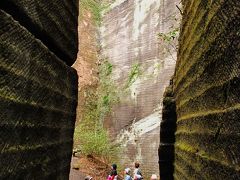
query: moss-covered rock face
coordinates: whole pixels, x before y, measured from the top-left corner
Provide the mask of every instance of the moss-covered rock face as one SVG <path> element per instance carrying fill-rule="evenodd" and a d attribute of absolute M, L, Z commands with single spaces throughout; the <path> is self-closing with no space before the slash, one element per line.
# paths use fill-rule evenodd
<path fill-rule="evenodd" d="M 240 10 L 240 0 L 221 0 L 209 1 L 205 0 L 189 1 L 184 0 L 183 3 L 183 15 L 182 28 L 179 42 L 180 46 L 178 54 L 178 59 L 173 84 L 173 91 L 176 102 L 177 121 L 177 125 L 175 149 L 175 168 L 174 175 L 175 179 L 240 179 L 240 155 L 239 151 L 240 147 L 240 98 L 239 94 L 240 90 Z"/>
<path fill-rule="evenodd" d="M 77 44 L 78 41 L 77 36 L 78 14 L 78 0 L 48 0 L 50 1 L 36 0 L 32 1 L 26 0 L 0 0 L 0 8 L 10 15 L 30 32 L 38 39 L 40 39 L 45 46 L 57 56 L 69 65 L 72 65 L 75 61 L 78 49 Z"/>
<path fill-rule="evenodd" d="M 59 54 L 51 50 L 50 45 L 44 42 L 45 39 L 36 39 L 39 37 L 27 26 L 21 22 L 21 17 L 16 17 L 17 14 L 8 14 L 13 12 L 1 4 L 5 1 L 1 1 L 0 6 L 0 102 L 0 179 L 68 179 L 72 149 L 73 139 L 73 134 L 76 112 L 77 86 L 77 74 L 74 69 L 66 65 L 63 61 L 73 60 L 76 55 L 75 50 L 67 53 L 73 58 L 67 59 L 59 58 Z M 58 36 L 57 31 L 54 35 L 50 26 L 54 29 L 56 25 L 61 25 L 62 29 L 69 30 L 66 24 L 63 23 L 59 17 L 55 19 L 54 14 L 57 15 L 59 9 L 55 9 L 56 6 L 50 7 L 51 13 L 47 14 L 52 17 L 44 17 L 45 8 L 41 8 L 39 1 L 13 1 L 9 0 L 9 4 L 13 5 L 13 10 L 17 9 L 26 15 L 29 11 L 29 19 L 39 25 L 46 26 L 48 22 L 49 29 L 42 27 L 39 31 L 45 33 L 61 44 L 58 48 L 63 52 L 77 47 L 77 35 L 75 29 L 72 36 L 73 41 L 73 46 L 69 46 L 62 35 Z M 68 7 L 66 3 L 62 13 L 70 13 L 72 8 L 76 9 L 71 0 Z M 73 22 L 77 25 L 77 14 L 72 14 Z M 47 6 L 52 4 L 47 1 L 41 1 Z M 30 11 L 30 3 L 34 9 L 34 6 L 36 11 Z M 55 5 L 60 8 L 63 4 L 62 1 L 59 6 Z M 22 8 L 25 8 L 26 13 Z"/>

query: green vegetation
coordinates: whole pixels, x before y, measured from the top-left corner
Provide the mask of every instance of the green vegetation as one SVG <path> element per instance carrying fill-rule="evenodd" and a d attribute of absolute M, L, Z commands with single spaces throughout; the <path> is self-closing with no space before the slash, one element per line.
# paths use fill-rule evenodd
<path fill-rule="evenodd" d="M 102 20 L 101 14 L 104 9 L 108 8 L 109 5 L 101 2 L 100 0 L 80 0 L 80 6 L 79 4 L 80 12 L 80 17 L 82 17 L 86 11 L 92 12 L 91 13 L 92 15 L 95 23 L 99 26 Z"/>
<path fill-rule="evenodd" d="M 82 106 L 81 119 L 80 124 L 76 126 L 74 137 L 76 143 L 75 148 L 79 150 L 84 155 L 91 155 L 97 157 L 103 158 L 107 161 L 113 158 L 114 153 L 118 152 L 118 146 L 114 145 L 111 140 L 107 131 L 103 126 L 103 122 L 106 117 L 111 115 L 111 110 L 113 105 L 118 102 L 118 97 L 116 89 L 113 82 L 111 78 L 113 67 L 105 58 L 102 63 L 99 67 L 99 83 L 97 87 L 86 87 L 86 90 L 84 92 L 84 102 Z M 100 25 L 102 20 L 102 12 L 109 6 L 101 0 L 80 0 L 80 20 L 86 13 L 90 13 L 91 17 L 97 27 Z"/>
<path fill-rule="evenodd" d="M 90 90 L 86 92 L 86 97 L 84 107 L 84 111 L 82 115 L 81 123 L 76 127 L 75 134 L 75 141 L 79 141 L 81 145 L 77 148 L 85 155 L 91 155 L 103 158 L 107 161 L 111 161 L 113 157 L 114 159 L 114 154 L 118 151 L 119 147 L 111 142 L 107 130 L 103 126 L 103 122 L 105 117 L 111 114 L 111 110 L 113 105 L 118 102 L 117 90 L 111 78 L 113 67 L 106 59 L 99 68 L 99 72 L 100 79 L 98 88 L 94 90 Z"/>
<path fill-rule="evenodd" d="M 178 35 L 179 31 L 179 28 L 175 28 L 173 29 L 167 33 L 160 33 L 157 35 L 165 41 L 170 42 L 175 39 Z"/>
<path fill-rule="evenodd" d="M 107 131 L 97 123 L 92 120 L 92 123 L 88 124 L 87 125 L 88 122 L 86 121 L 76 128 L 76 132 L 74 132 L 78 135 L 74 136 L 79 139 L 81 143 L 82 144 L 78 147 L 82 154 L 87 156 L 88 155 L 96 156 L 97 157 L 104 158 L 107 162 L 111 161 L 114 155 L 117 151 L 118 147 L 113 145 L 110 140 Z M 93 126 L 90 125 L 93 124 Z"/>
<path fill-rule="evenodd" d="M 119 102 L 119 98 L 117 89 L 111 77 L 112 76 L 113 66 L 108 60 L 104 60 L 102 64 L 99 69 L 100 75 L 99 73 L 100 80 L 100 84 L 98 88 L 98 108 L 100 111 L 100 119 L 103 120 L 103 119 L 107 114 L 111 112 L 112 108 L 112 104 L 113 105 Z"/>
<path fill-rule="evenodd" d="M 176 53 L 178 48 L 177 47 L 176 39 L 177 39 L 179 32 L 179 28 L 172 28 L 172 30 L 167 33 L 159 33 L 158 36 L 163 43 L 164 41 L 164 49 L 166 52 L 162 51 L 165 53 L 167 52 L 171 56 L 174 61 L 176 61 L 176 58 L 172 55 L 175 53 Z"/>
<path fill-rule="evenodd" d="M 139 63 L 136 63 L 132 65 L 130 72 L 128 76 L 128 78 L 127 82 L 125 86 L 126 89 L 130 87 L 137 79 L 141 74 L 140 65 Z"/>
<path fill-rule="evenodd" d="M 170 55 L 175 62 L 176 60 L 175 54 L 177 53 L 178 49 L 178 44 L 177 40 L 179 35 L 180 29 L 179 27 L 180 21 L 177 14 L 172 14 L 174 15 L 168 17 L 171 18 L 168 20 L 172 21 L 172 25 L 170 27 L 168 32 L 161 32 L 157 34 L 158 37 L 162 44 L 163 50 L 160 52 L 164 53 L 162 54 L 168 56 Z M 179 7 L 177 5 L 177 7 L 181 15 L 181 11 Z"/>

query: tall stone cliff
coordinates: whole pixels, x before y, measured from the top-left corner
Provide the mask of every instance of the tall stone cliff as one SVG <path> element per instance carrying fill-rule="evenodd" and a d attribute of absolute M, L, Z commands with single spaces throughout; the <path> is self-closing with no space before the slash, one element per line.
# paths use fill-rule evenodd
<path fill-rule="evenodd" d="M 108 118 L 105 123 L 115 140 L 120 143 L 123 151 L 120 155 L 121 164 L 132 167 L 134 161 L 139 161 L 146 178 L 149 174 L 158 173 L 158 156 L 157 151 L 159 143 L 159 128 L 161 117 L 162 98 L 164 90 L 173 74 L 176 58 L 176 53 L 172 48 L 166 49 L 166 44 L 158 39 L 158 32 L 167 33 L 177 24 L 176 20 L 178 13 L 176 6 L 179 2 L 175 0 L 117 0 L 110 8 L 110 9 L 103 17 L 101 32 L 101 38 L 103 54 L 113 66 L 113 78 L 120 93 L 120 103 L 114 107 L 112 117 Z M 168 50 L 172 52 L 163 52 Z M 128 82 L 129 87 L 126 88 Z M 132 83 L 129 83 L 132 79 Z"/>
<path fill-rule="evenodd" d="M 175 145 L 174 178 L 179 180 L 186 179 L 212 179 L 210 180 L 240 179 L 240 155 L 239 151 L 240 147 L 240 98 L 239 94 L 240 90 L 240 33 L 239 29 L 240 25 L 240 0 L 192 1 L 183 0 L 183 16 L 181 32 L 179 42 L 179 47 L 178 58 L 172 86 L 174 100 L 176 104 L 176 109 L 165 108 L 174 113 L 175 109 L 177 116 L 176 122 L 177 128 L 175 135 L 176 140 Z M 161 175 L 161 179 L 168 179 L 160 169 Z M 166 155 L 160 152 L 160 161 Z M 165 118 L 167 121 L 172 118 L 170 116 Z M 160 135 L 161 142 L 163 140 Z"/>
<path fill-rule="evenodd" d="M 77 54 L 77 27 L 78 5 L 78 1 L 62 1 L 56 0 L 46 1 L 34 0 L 36 1 L 20 0 L 2 0 L 0 3 L 0 179 L 68 179 L 73 141 L 73 133 L 76 113 L 77 91 L 77 74 L 75 70 L 68 66 L 74 62 Z"/>

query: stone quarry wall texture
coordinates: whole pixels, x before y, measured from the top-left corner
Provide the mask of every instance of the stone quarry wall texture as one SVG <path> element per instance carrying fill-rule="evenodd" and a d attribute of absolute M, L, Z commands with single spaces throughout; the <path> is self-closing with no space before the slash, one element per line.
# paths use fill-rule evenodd
<path fill-rule="evenodd" d="M 183 0 L 183 15 L 182 28 L 179 42 L 180 47 L 173 85 L 174 96 L 176 101 L 177 121 L 177 125 L 175 149 L 174 177 L 179 180 L 186 179 L 207 179 L 211 180 L 240 179 L 240 155 L 239 151 L 240 147 L 240 93 L 240 33 L 239 29 L 240 25 L 240 0 L 226 0 L 206 1 L 208 0 L 191 1 Z"/>
<path fill-rule="evenodd" d="M 68 65 L 72 65 L 74 63 L 77 56 L 78 48 L 76 45 L 78 43 L 77 32 L 76 32 L 78 21 L 78 0 L 51 0 L 48 2 L 40 0 L 28 1 L 30 0 L 1 0 L 0 5 L 1 9 L 12 16 L 14 20 L 16 20 L 38 39 L 40 39 L 43 44 L 47 46 L 50 51 L 52 52 L 62 60 L 66 62 Z"/>
<path fill-rule="evenodd" d="M 77 100 L 77 72 L 66 64 L 72 64 L 75 60 L 77 48 L 77 25 L 78 5 L 77 1 L 59 1 L 55 0 L 49 1 L 4 0 L 0 2 L 0 153 L 0 179 L 68 179 L 69 174 L 73 140 L 73 134 L 75 121 Z"/>
<path fill-rule="evenodd" d="M 171 49 L 171 54 L 163 52 L 165 47 L 158 37 L 158 33 L 168 33 L 172 27 L 179 24 L 175 20 L 178 16 L 178 11 L 176 7 L 180 2 L 177 0 L 117 0 L 111 7 L 109 12 L 104 15 L 101 30 L 103 54 L 113 66 L 113 78 L 119 91 L 124 92 L 123 94 L 120 94 L 120 103 L 113 108 L 113 116 L 106 120 L 105 124 L 109 129 L 112 135 L 122 146 L 123 151 L 121 155 L 121 164 L 132 167 L 134 161 L 139 161 L 146 179 L 151 174 L 159 172 L 158 161 L 159 132 L 160 128 L 162 101 L 164 90 L 168 85 L 170 78 L 174 72 L 176 52 Z M 134 82 L 130 85 L 128 89 L 123 90 L 129 79 L 131 72 L 136 67 L 138 67 L 139 72 Z"/>

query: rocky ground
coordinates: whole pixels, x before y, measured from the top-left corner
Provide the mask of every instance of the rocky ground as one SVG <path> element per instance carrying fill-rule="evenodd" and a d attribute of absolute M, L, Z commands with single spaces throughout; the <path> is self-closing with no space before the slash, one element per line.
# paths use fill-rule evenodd
<path fill-rule="evenodd" d="M 70 176 L 69 180 L 83 180 L 85 176 L 89 175 L 92 176 L 94 180 L 101 180 L 106 179 L 107 176 L 110 170 L 108 165 L 105 164 L 91 157 L 73 157 L 72 160 Z"/>

